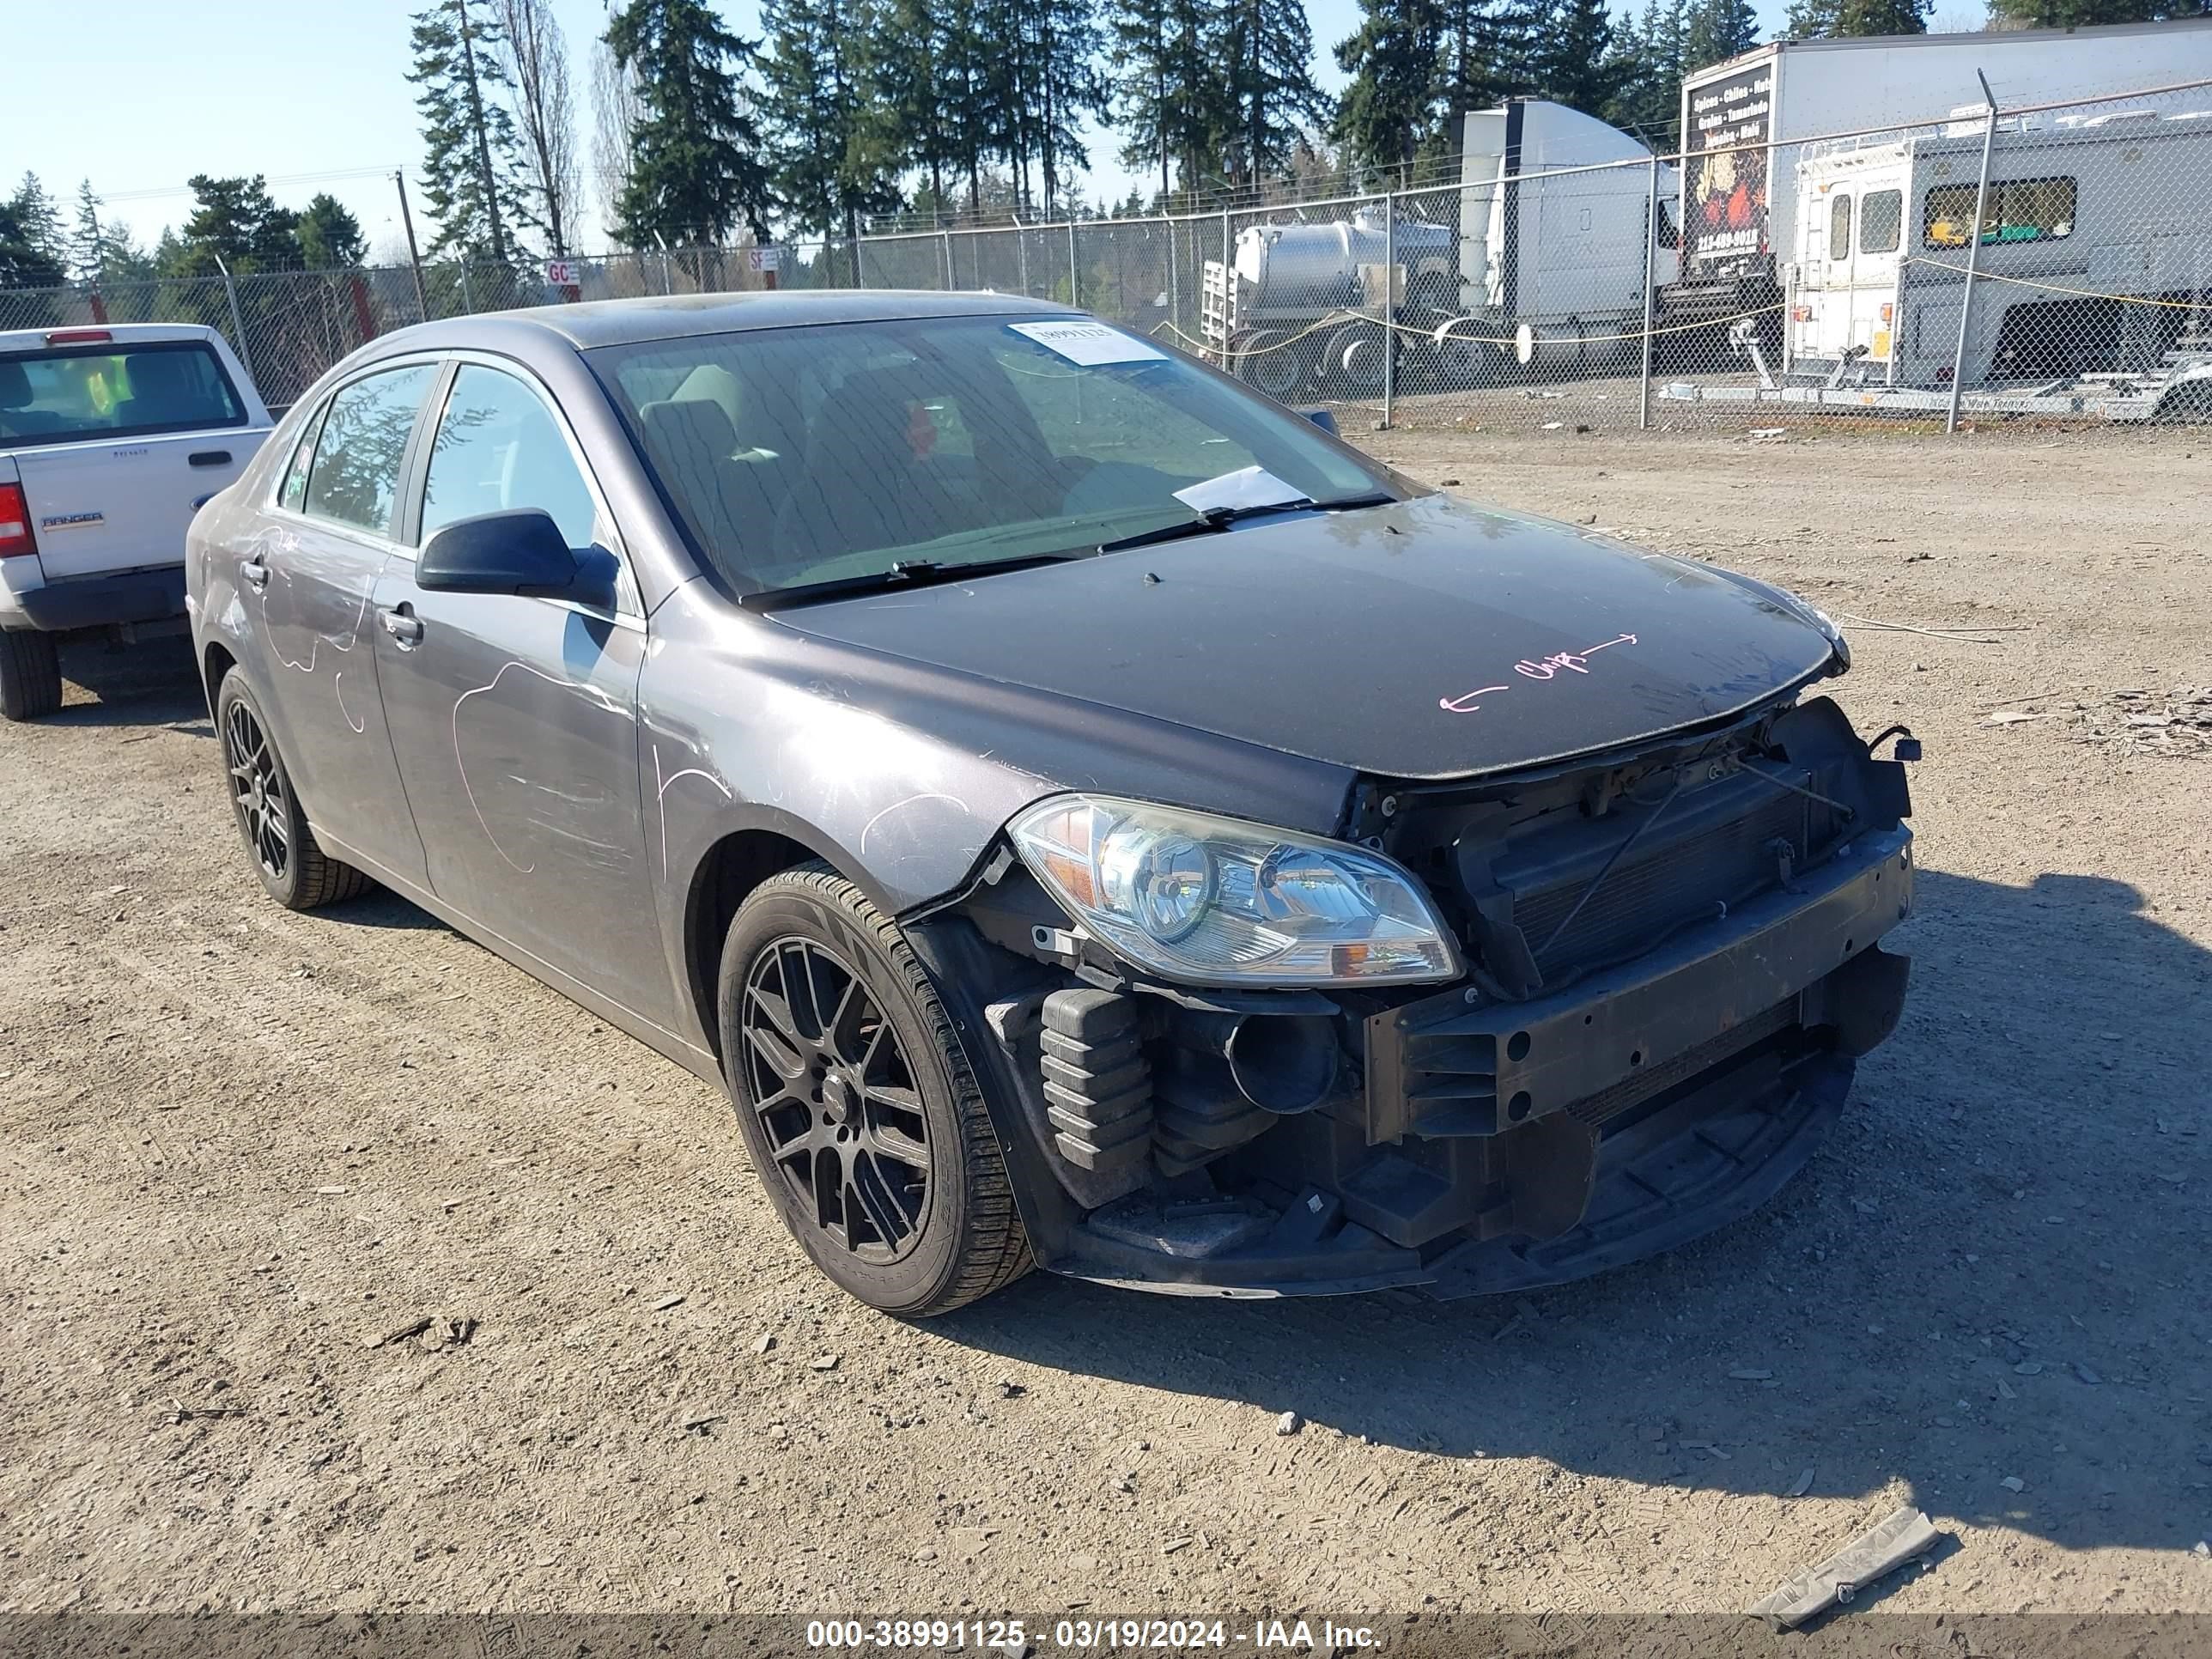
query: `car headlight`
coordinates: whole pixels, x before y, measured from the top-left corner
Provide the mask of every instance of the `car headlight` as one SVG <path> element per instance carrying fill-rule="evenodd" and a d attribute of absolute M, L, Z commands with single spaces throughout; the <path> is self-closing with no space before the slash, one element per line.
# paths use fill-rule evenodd
<path fill-rule="evenodd" d="M 1461 968 L 1449 936 L 1425 894 L 1404 870 L 1381 855 L 1347 844 L 1161 805 L 1100 797 L 1066 795 L 1040 801 L 1012 821 L 1008 834 L 1030 869 L 1076 921 L 1127 963 L 1173 980 L 1204 985 L 1387 984 L 1453 979 Z"/>

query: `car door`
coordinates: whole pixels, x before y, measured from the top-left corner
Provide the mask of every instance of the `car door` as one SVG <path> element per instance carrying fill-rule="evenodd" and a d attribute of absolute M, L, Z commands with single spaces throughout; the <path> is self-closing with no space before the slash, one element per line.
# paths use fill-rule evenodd
<path fill-rule="evenodd" d="M 410 818 L 379 697 L 371 632 L 374 588 L 392 552 L 406 461 L 418 416 L 439 371 L 434 362 L 422 362 L 374 370 L 340 387 L 302 435 L 254 543 L 238 550 L 240 578 L 270 719 L 297 791 L 312 822 L 335 842 L 403 879 L 423 880 L 426 863 Z"/>
<path fill-rule="evenodd" d="M 535 507 L 551 514 L 574 548 L 621 554 L 618 535 L 569 430 L 547 393 L 513 366 L 467 358 L 454 363 L 422 452 L 409 549 L 394 556 L 375 592 L 375 647 L 385 712 L 435 895 L 490 933 L 656 1024 L 673 1016 L 673 988 L 659 939 L 645 849 L 637 735 L 637 683 L 647 636 L 625 565 L 616 610 L 599 613 L 562 599 L 426 591 L 415 582 L 415 553 L 447 524 L 489 512 Z"/>

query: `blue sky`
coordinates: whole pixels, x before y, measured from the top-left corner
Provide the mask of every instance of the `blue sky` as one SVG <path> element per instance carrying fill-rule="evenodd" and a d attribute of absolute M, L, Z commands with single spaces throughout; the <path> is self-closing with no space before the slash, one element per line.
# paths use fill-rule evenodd
<path fill-rule="evenodd" d="M 391 169 L 404 167 L 412 179 L 421 152 L 407 71 L 408 3 L 392 0 L 105 0 L 94 15 L 84 4 L 13 0 L 6 7 L 7 56 L 16 70 L 0 103 L 0 187 L 10 188 L 27 167 L 66 199 L 85 178 L 144 241 L 190 211 L 183 179 L 194 173 L 267 175 L 279 204 L 297 208 L 318 190 L 330 190 L 358 216 L 374 253 L 403 246 Z M 589 131 L 587 42 L 604 29 L 606 0 L 554 0 L 570 47 L 580 132 Z M 1342 83 L 1329 48 L 1353 29 L 1358 0 L 1307 0 L 1316 46 L 1316 76 L 1328 88 Z M 1112 161 L 1110 143 L 1096 143 L 1088 196 L 1125 195 L 1130 177 Z M 739 33 L 757 33 L 757 0 L 723 0 L 721 9 Z M 1762 0 L 1759 15 L 1771 30 L 1787 0 Z"/>

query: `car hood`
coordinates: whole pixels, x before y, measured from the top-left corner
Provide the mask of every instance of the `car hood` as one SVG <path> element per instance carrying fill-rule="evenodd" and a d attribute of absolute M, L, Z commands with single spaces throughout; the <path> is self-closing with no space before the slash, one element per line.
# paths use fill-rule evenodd
<path fill-rule="evenodd" d="M 1223 533 L 975 579 L 778 610 L 777 622 L 812 636 L 1115 708 L 1360 771 L 1409 780 L 1466 776 L 1604 750 L 1740 712 L 1843 665 L 1816 612 L 1760 582 L 1547 521 L 1429 495 L 1379 508 L 1260 520 Z"/>

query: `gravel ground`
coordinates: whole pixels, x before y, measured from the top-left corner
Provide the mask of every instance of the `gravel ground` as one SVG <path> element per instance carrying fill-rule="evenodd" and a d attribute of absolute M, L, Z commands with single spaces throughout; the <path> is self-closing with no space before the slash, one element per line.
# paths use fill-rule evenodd
<path fill-rule="evenodd" d="M 70 653 L 71 703 L 54 722 L 0 732 L 0 1607 L 1058 1612 L 1735 1611 L 1903 1501 L 1923 1505 L 1955 1541 L 1882 1601 L 1900 1612 L 2212 1611 L 2212 1315 L 2205 1291 L 2212 1162 L 2212 762 L 2091 736 L 2212 684 L 2205 543 L 2212 437 L 1677 439 L 1390 433 L 1364 438 L 1413 474 L 1784 580 L 1837 614 L 1966 633 L 1959 639 L 1850 623 L 1860 665 L 1840 690 L 1863 729 L 1906 720 L 1928 744 L 1916 775 L 1921 905 L 1893 940 L 1917 963 L 1903 1029 L 1862 1068 L 1854 1109 L 1810 1170 L 1759 1217 L 1662 1260 L 1534 1297 L 1446 1304 L 1397 1297 L 1233 1305 L 1152 1298 L 1035 1275 L 992 1301 L 920 1328 L 878 1319 L 820 1282 L 772 1220 L 716 1094 L 405 904 L 384 897 L 298 917 L 264 901 L 235 843 L 185 652 Z"/>

